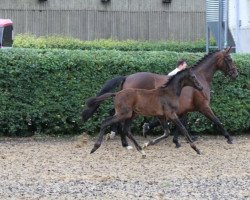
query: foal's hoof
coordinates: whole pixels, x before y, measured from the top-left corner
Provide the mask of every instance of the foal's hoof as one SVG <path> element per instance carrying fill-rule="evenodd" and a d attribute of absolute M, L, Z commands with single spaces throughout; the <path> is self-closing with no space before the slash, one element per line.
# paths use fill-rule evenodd
<path fill-rule="evenodd" d="M 176 145 L 175 149 L 176 148 L 180 148 L 181 146 L 181 144 L 179 143 L 175 143 Z"/>
<path fill-rule="evenodd" d="M 90 153 L 90 154 L 94 153 L 97 149 L 93 148 Z"/>
<path fill-rule="evenodd" d="M 90 153 L 91 154 L 95 152 L 100 146 L 99 144 L 95 144 Z"/>
<path fill-rule="evenodd" d="M 201 155 L 201 153 L 199 149 L 196 150 L 196 151 L 198 155 Z"/>

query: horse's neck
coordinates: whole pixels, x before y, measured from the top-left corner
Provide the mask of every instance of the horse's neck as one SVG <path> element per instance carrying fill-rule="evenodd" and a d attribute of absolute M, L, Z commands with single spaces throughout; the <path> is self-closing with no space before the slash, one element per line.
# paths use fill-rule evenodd
<path fill-rule="evenodd" d="M 194 68 L 195 73 L 198 78 L 201 77 L 210 85 L 212 81 L 214 74 L 217 70 L 216 62 L 217 63 L 213 58 L 213 60 L 209 60 L 206 62 L 202 63 Z"/>

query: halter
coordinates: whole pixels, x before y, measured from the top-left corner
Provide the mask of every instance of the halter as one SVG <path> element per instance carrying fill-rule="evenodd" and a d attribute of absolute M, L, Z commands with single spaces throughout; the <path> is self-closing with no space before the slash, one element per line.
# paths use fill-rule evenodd
<path fill-rule="evenodd" d="M 226 71 L 229 76 L 232 77 L 234 73 L 235 69 L 236 68 L 232 67 L 231 66 L 228 62 L 226 55 L 224 58 L 224 62 L 226 63 Z"/>

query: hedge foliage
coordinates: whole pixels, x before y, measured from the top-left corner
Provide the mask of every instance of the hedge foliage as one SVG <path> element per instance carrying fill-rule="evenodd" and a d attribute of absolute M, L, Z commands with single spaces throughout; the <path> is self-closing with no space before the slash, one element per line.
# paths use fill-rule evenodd
<path fill-rule="evenodd" d="M 91 41 L 82 41 L 78 39 L 67 37 L 61 36 L 57 36 L 37 37 L 32 35 L 28 35 L 24 34 L 25 35 L 18 35 L 14 38 L 14 42 L 13 46 L 20 48 L 35 48 L 39 49 L 56 48 L 74 50 L 92 50 L 103 49 L 110 50 L 114 49 L 124 51 L 161 51 L 168 50 L 166 51 L 185 52 L 205 52 L 205 41 L 201 40 L 193 42 L 186 42 L 164 41 L 157 42 L 149 41 L 139 41 L 131 40 L 121 41 L 109 39 L 102 39 Z M 213 41 L 210 42 L 214 43 Z"/>
<path fill-rule="evenodd" d="M 107 111 L 112 105 L 112 100 L 102 105 L 98 113 L 85 124 L 81 122 L 80 114 L 84 106 L 84 101 L 91 96 L 95 95 L 106 81 L 118 75 L 126 75 L 141 71 L 149 71 L 162 74 L 169 71 L 174 68 L 177 60 L 181 58 L 187 59 L 189 65 L 193 64 L 205 54 L 199 53 L 181 53 L 162 51 L 134 51 L 128 52 L 113 50 L 69 50 L 23 49 L 14 48 L 0 50 L 0 58 L 1 62 L 0 71 L 0 87 L 1 91 L 0 100 L 1 105 L 0 120 L 0 133 L 7 135 L 29 135 L 35 132 L 50 134 L 75 134 L 84 131 L 93 134 L 99 131 L 100 122 L 107 115 Z M 250 82 L 249 78 L 250 60 L 250 55 L 232 55 L 239 70 L 240 74 L 239 78 L 234 82 L 229 81 L 222 73 L 217 73 L 213 81 L 212 106 L 215 112 L 229 131 L 239 132 L 240 131 L 249 130 L 250 126 L 249 116 L 250 106 Z M 202 115 L 192 114 L 191 121 L 195 130 L 212 130 L 211 123 L 201 117 Z M 138 133 L 142 131 L 140 124 L 135 124 L 133 130 Z M 199 122 L 197 118 L 201 119 Z"/>

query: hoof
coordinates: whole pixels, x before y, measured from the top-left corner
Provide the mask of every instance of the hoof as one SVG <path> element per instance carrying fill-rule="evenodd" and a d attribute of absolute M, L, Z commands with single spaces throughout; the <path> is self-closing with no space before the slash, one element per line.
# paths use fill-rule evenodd
<path fill-rule="evenodd" d="M 176 143 L 176 147 L 174 148 L 180 148 L 182 146 L 178 143 Z"/>
<path fill-rule="evenodd" d="M 150 130 L 148 129 L 150 129 L 149 124 L 150 123 L 144 123 L 143 126 L 143 135 L 146 139 L 147 135 L 146 133 Z"/>
<path fill-rule="evenodd" d="M 193 141 L 197 141 L 198 140 L 198 136 L 197 135 L 193 135 L 192 137 L 191 135 L 191 140 Z"/>
<path fill-rule="evenodd" d="M 110 133 L 107 133 L 106 137 L 105 135 L 105 139 L 106 141 L 110 140 Z"/>
<path fill-rule="evenodd" d="M 93 148 L 90 153 L 90 154 L 94 153 L 97 149 Z"/>
<path fill-rule="evenodd" d="M 201 153 L 199 149 L 196 150 L 196 151 L 198 155 L 201 155 Z"/>
<path fill-rule="evenodd" d="M 110 132 L 112 133 L 108 133 L 105 138 L 107 142 L 108 139 L 109 140 L 114 139 L 116 133 L 113 131 Z"/>
<path fill-rule="evenodd" d="M 100 144 L 95 144 L 90 153 L 91 154 L 95 152 L 100 146 Z"/>
<path fill-rule="evenodd" d="M 134 148 L 131 146 L 128 146 L 124 147 L 128 150 L 130 150 Z"/>
<path fill-rule="evenodd" d="M 116 134 L 114 131 L 111 131 L 110 136 L 109 135 L 110 139 L 114 139 L 114 138 Z"/>
<path fill-rule="evenodd" d="M 141 154 L 142 152 L 142 158 L 145 159 L 146 157 L 146 155 L 144 151 L 142 149 Z"/>
<path fill-rule="evenodd" d="M 144 149 L 146 149 L 148 146 L 149 142 L 145 143 L 144 143 L 142 147 Z"/>
<path fill-rule="evenodd" d="M 230 144 L 234 144 L 233 140 L 227 140 L 227 143 Z"/>

